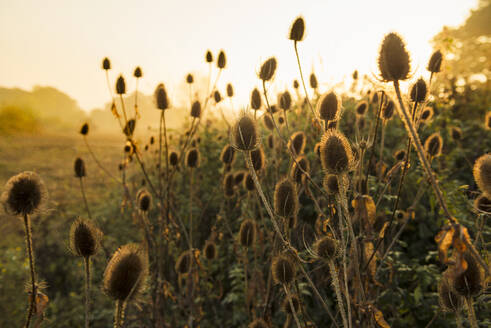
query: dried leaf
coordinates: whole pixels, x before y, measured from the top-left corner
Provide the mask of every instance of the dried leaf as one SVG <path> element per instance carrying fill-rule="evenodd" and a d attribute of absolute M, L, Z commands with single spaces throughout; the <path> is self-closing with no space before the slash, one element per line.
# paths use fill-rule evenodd
<path fill-rule="evenodd" d="M 381 311 L 374 307 L 372 307 L 375 321 L 379 327 L 384 328 L 390 328 L 389 324 L 385 321 L 383 314 Z"/>
<path fill-rule="evenodd" d="M 452 227 L 448 230 L 442 230 L 436 235 L 435 240 L 438 244 L 440 262 L 441 261 L 444 263 L 448 263 L 448 250 L 453 241 L 453 236 L 454 238 L 455 231 L 453 227 Z"/>
<path fill-rule="evenodd" d="M 390 223 L 388 221 L 386 222 L 385 222 L 382 228 L 379 233 L 379 239 L 383 239 L 385 235 L 385 232 Z"/>

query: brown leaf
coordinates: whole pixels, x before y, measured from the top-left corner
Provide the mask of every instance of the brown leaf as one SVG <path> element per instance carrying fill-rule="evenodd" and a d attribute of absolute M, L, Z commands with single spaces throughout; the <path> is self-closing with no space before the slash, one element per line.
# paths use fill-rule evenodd
<path fill-rule="evenodd" d="M 454 238 L 455 231 L 453 227 L 452 227 L 448 230 L 442 230 L 436 235 L 435 240 L 438 244 L 440 262 L 441 260 L 444 264 L 448 262 L 448 250 L 453 241 L 453 236 Z"/>
<path fill-rule="evenodd" d="M 385 321 L 383 314 L 381 311 L 374 307 L 372 307 L 374 317 L 375 321 L 379 327 L 384 328 L 390 328 L 389 324 Z"/>

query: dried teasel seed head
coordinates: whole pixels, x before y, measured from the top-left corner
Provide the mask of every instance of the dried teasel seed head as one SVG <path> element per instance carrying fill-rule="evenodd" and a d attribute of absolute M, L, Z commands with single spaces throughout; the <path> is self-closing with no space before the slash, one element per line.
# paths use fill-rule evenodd
<path fill-rule="evenodd" d="M 336 130 L 327 130 L 324 134 L 321 140 L 320 153 L 321 151 L 321 164 L 326 171 L 333 174 L 338 174 L 347 173 L 351 168 L 353 160 L 352 157 L 352 151 L 348 141 L 343 134 Z"/>
<path fill-rule="evenodd" d="M 274 209 L 277 215 L 284 218 L 295 217 L 298 209 L 298 197 L 296 187 L 294 183 L 290 179 L 286 178 L 276 184 L 274 194 Z"/>
<path fill-rule="evenodd" d="M 315 74 L 313 73 L 311 73 L 310 78 L 310 82 L 309 80 L 311 88 L 315 90 L 318 86 L 318 82 Z"/>
<path fill-rule="evenodd" d="M 278 106 L 273 104 L 274 105 L 269 106 L 271 107 L 266 110 L 271 114 L 277 113 L 279 110 L 278 111 Z"/>
<path fill-rule="evenodd" d="M 166 90 L 163 83 L 160 83 L 156 88 L 154 94 L 154 99 L 156 107 L 161 110 L 165 110 L 169 108 L 169 103 Z"/>
<path fill-rule="evenodd" d="M 381 115 L 384 120 L 386 121 L 390 120 L 393 116 L 395 110 L 395 106 L 396 106 L 393 100 L 391 99 L 387 99 L 384 103 L 382 109 Z"/>
<path fill-rule="evenodd" d="M 306 142 L 306 136 L 304 132 L 302 131 L 296 131 L 290 138 L 288 143 L 288 147 L 291 149 L 292 153 L 296 156 L 303 154 L 305 148 Z"/>
<path fill-rule="evenodd" d="M 179 274 L 185 274 L 189 273 L 193 259 L 193 255 L 192 255 L 191 251 L 187 250 L 182 253 L 181 254 L 176 262 L 175 269 L 175 271 Z"/>
<path fill-rule="evenodd" d="M 291 299 L 293 307 L 295 313 L 299 312 L 300 308 L 300 302 L 299 298 L 295 295 L 291 295 L 291 297 L 285 297 L 282 303 L 282 309 L 284 313 L 288 314 L 292 314 L 291 306 L 290 303 L 290 299 Z"/>
<path fill-rule="evenodd" d="M 213 61 L 213 56 L 210 50 L 209 49 L 206 53 L 205 57 L 205 61 L 208 63 L 214 62 Z"/>
<path fill-rule="evenodd" d="M 481 191 L 491 196 L 491 154 L 488 153 L 483 155 L 477 159 L 474 165 L 473 170 L 473 174 L 477 185 Z"/>
<path fill-rule="evenodd" d="M 102 233 L 90 220 L 84 219 L 79 218 L 72 223 L 70 230 L 70 250 L 74 255 L 87 258 L 96 254 L 100 247 L 100 242 L 102 238 Z"/>
<path fill-rule="evenodd" d="M 483 287 L 483 283 L 484 279 L 481 268 L 479 264 L 470 252 L 463 253 L 464 259 L 467 264 L 467 268 L 462 272 L 458 272 L 456 267 L 452 273 L 452 285 L 455 292 L 460 295 L 464 297 L 473 297 L 479 294 Z"/>
<path fill-rule="evenodd" d="M 245 175 L 246 175 L 247 171 L 243 170 L 242 170 L 235 172 L 234 177 L 234 185 L 237 186 L 243 183 Z"/>
<path fill-rule="evenodd" d="M 85 165 L 84 161 L 80 158 L 77 158 L 74 163 L 74 167 L 75 175 L 77 178 L 81 178 L 86 176 L 86 172 Z"/>
<path fill-rule="evenodd" d="M 302 183 L 305 178 L 305 174 L 302 171 L 302 170 L 308 173 L 309 173 L 310 169 L 310 163 L 308 159 L 304 156 L 299 156 L 293 164 L 291 171 L 291 176 L 292 180 L 299 184 Z"/>
<path fill-rule="evenodd" d="M 443 56 L 440 50 L 436 50 L 432 55 L 428 63 L 427 70 L 432 73 L 439 73 L 441 70 L 442 60 L 443 62 Z"/>
<path fill-rule="evenodd" d="M 386 82 L 402 80 L 406 80 L 409 76 L 410 66 L 410 58 L 402 39 L 397 33 L 389 33 L 384 38 L 379 52 L 378 65 L 382 79 Z"/>
<path fill-rule="evenodd" d="M 434 114 L 433 108 L 431 107 L 425 107 L 422 112 L 421 115 L 421 119 L 423 122 L 427 122 L 431 120 Z"/>
<path fill-rule="evenodd" d="M 10 178 L 7 182 L 1 197 L 1 202 L 3 205 L 5 210 L 8 214 L 17 215 L 15 216 L 33 214 L 41 208 L 46 200 L 47 196 L 46 188 L 43 181 L 36 173 L 29 171 L 25 171 Z"/>
<path fill-rule="evenodd" d="M 188 73 L 190 74 L 187 74 L 186 79 L 186 83 L 191 84 L 194 82 L 194 78 L 192 74 Z"/>
<path fill-rule="evenodd" d="M 233 97 L 234 95 L 234 91 L 233 87 L 231 83 L 228 83 L 226 87 L 226 93 L 229 98 Z"/>
<path fill-rule="evenodd" d="M 245 175 L 244 182 L 244 187 L 247 191 L 251 192 L 255 190 L 255 186 L 253 178 L 251 174 L 249 173 Z"/>
<path fill-rule="evenodd" d="M 326 174 L 323 180 L 323 183 L 324 187 L 328 194 L 333 195 L 338 194 L 340 189 L 339 186 L 339 179 L 337 175 L 333 174 Z"/>
<path fill-rule="evenodd" d="M 205 244 L 203 251 L 204 254 L 207 260 L 214 260 L 217 256 L 217 248 L 215 242 L 211 241 L 207 241 Z"/>
<path fill-rule="evenodd" d="M 244 114 L 235 124 L 232 131 L 232 143 L 235 148 L 244 151 L 248 151 L 252 150 L 256 148 L 259 142 L 259 138 L 257 126 L 255 121 L 250 115 Z"/>
<path fill-rule="evenodd" d="M 339 244 L 339 242 L 335 239 L 329 236 L 325 236 L 316 240 L 315 244 L 314 245 L 314 251 L 317 257 L 321 259 L 328 260 L 334 260 L 338 254 Z"/>
<path fill-rule="evenodd" d="M 129 137 L 133 135 L 136 125 L 136 121 L 135 119 L 131 119 L 127 121 L 123 130 L 124 134 Z"/>
<path fill-rule="evenodd" d="M 150 139 L 150 143 L 152 146 L 155 142 L 155 140 L 154 136 L 151 136 Z"/>
<path fill-rule="evenodd" d="M 303 17 L 297 17 L 291 26 L 290 30 L 289 39 L 296 42 L 301 41 L 303 40 L 305 28 L 305 23 Z"/>
<path fill-rule="evenodd" d="M 441 307 L 443 311 L 456 313 L 460 311 L 463 307 L 464 299 L 453 291 L 448 278 L 446 274 L 444 274 L 438 285 L 438 289 L 439 301 Z"/>
<path fill-rule="evenodd" d="M 419 103 L 423 103 L 426 99 L 428 90 L 427 91 L 427 86 L 425 81 L 423 81 L 425 80 L 421 78 L 416 81 L 411 88 L 410 93 L 410 97 L 413 102 Z"/>
<path fill-rule="evenodd" d="M 198 149 L 196 148 L 190 148 L 186 154 L 186 164 L 188 168 L 198 168 L 200 164 L 200 154 Z"/>
<path fill-rule="evenodd" d="M 261 146 L 251 151 L 250 156 L 251 154 L 251 160 L 255 171 L 259 171 L 265 168 L 265 156 L 264 151 Z"/>
<path fill-rule="evenodd" d="M 368 107 L 368 103 L 365 101 L 363 101 L 359 103 L 358 104 L 356 107 L 356 114 L 360 116 L 362 116 L 366 114 Z"/>
<path fill-rule="evenodd" d="M 272 79 L 275 73 L 277 65 L 277 62 L 275 57 L 270 57 L 272 58 L 267 59 L 262 65 L 260 69 L 259 76 L 260 79 L 264 81 L 268 81 Z"/>
<path fill-rule="evenodd" d="M 378 104 L 379 100 L 379 96 L 378 92 L 374 91 L 376 92 L 373 92 L 371 96 L 370 101 L 373 104 Z"/>
<path fill-rule="evenodd" d="M 152 197 L 150 193 L 144 188 L 141 188 L 137 193 L 136 199 L 139 210 L 143 212 L 147 212 L 150 210 L 152 203 Z"/>
<path fill-rule="evenodd" d="M 280 93 L 278 97 L 278 104 L 280 108 L 281 109 L 285 111 L 290 109 L 291 108 L 292 100 L 290 93 L 287 91 Z"/>
<path fill-rule="evenodd" d="M 273 149 L 275 145 L 274 137 L 272 134 L 268 136 L 267 143 L 269 148 L 272 149 Z"/>
<path fill-rule="evenodd" d="M 256 319 L 248 325 L 248 328 L 269 328 L 269 327 L 265 321 L 261 318 L 258 318 Z"/>
<path fill-rule="evenodd" d="M 406 155 L 406 151 L 402 149 L 397 151 L 394 153 L 394 157 L 397 161 L 401 161 L 404 160 L 404 159 Z"/>
<path fill-rule="evenodd" d="M 178 164 L 178 154 L 174 151 L 172 151 L 169 156 L 169 162 L 171 166 L 177 166 Z"/>
<path fill-rule="evenodd" d="M 352 75 L 353 80 L 357 80 L 358 78 L 358 72 L 359 71 L 355 70 Z"/>
<path fill-rule="evenodd" d="M 294 89 L 298 89 L 299 88 L 299 84 L 298 80 L 294 80 L 293 83 L 293 87 Z"/>
<path fill-rule="evenodd" d="M 142 69 L 138 66 L 137 66 L 134 71 L 133 75 L 135 76 L 133 77 L 140 78 L 142 77 Z"/>
<path fill-rule="evenodd" d="M 116 83 L 116 93 L 120 95 L 125 94 L 126 92 L 126 87 L 124 77 L 121 75 L 120 75 L 117 80 Z"/>
<path fill-rule="evenodd" d="M 104 272 L 103 287 L 106 294 L 113 299 L 121 301 L 130 301 L 137 298 L 143 291 L 148 273 L 148 260 L 147 255 L 141 247 L 135 244 L 128 244 L 119 248 L 112 256 Z"/>
<path fill-rule="evenodd" d="M 491 199 L 487 194 L 482 194 L 474 200 L 474 207 L 477 211 L 482 213 L 491 214 Z"/>
<path fill-rule="evenodd" d="M 428 154 L 432 157 L 436 157 L 440 155 L 442 150 L 443 144 L 443 140 L 439 132 L 436 132 L 429 136 L 426 140 L 424 145 L 426 153 Z"/>
<path fill-rule="evenodd" d="M 80 134 L 84 135 L 84 136 L 88 134 L 89 130 L 89 126 L 88 123 L 84 123 L 81 128 L 80 130 Z"/>
<path fill-rule="evenodd" d="M 223 50 L 222 49 L 219 53 L 217 61 L 217 67 L 220 69 L 224 69 L 226 65 L 226 58 L 225 54 Z"/>
<path fill-rule="evenodd" d="M 271 131 L 275 130 L 274 129 L 274 125 L 273 120 L 271 115 L 266 113 L 263 117 L 264 124 L 267 129 Z"/>
<path fill-rule="evenodd" d="M 251 106 L 251 108 L 255 110 L 259 110 L 261 107 L 262 103 L 261 99 L 261 95 L 258 89 L 256 88 L 254 88 L 251 94 L 250 102 Z"/>
<path fill-rule="evenodd" d="M 110 61 L 108 57 L 105 57 L 102 62 L 102 67 L 104 70 L 108 70 L 112 68 L 111 67 Z"/>
<path fill-rule="evenodd" d="M 229 145 L 225 145 L 222 150 L 220 155 L 220 159 L 223 164 L 228 165 L 232 165 L 235 160 L 235 150 L 233 147 Z"/>
<path fill-rule="evenodd" d="M 256 229 L 256 224 L 253 220 L 249 219 L 245 219 L 241 224 L 239 232 L 239 240 L 240 244 L 244 247 L 250 247 L 255 243 L 256 239 L 257 232 Z"/>
<path fill-rule="evenodd" d="M 222 98 L 220 93 L 217 89 L 214 93 L 214 99 L 216 104 L 219 104 L 217 103 L 221 102 Z"/>
<path fill-rule="evenodd" d="M 453 126 L 450 130 L 450 134 L 453 140 L 456 141 L 456 142 L 461 140 L 462 138 L 462 131 L 459 127 Z"/>
<path fill-rule="evenodd" d="M 223 183 L 224 194 L 226 198 L 232 198 L 235 194 L 234 186 L 235 186 L 234 174 L 232 173 L 227 173 L 224 178 Z"/>
<path fill-rule="evenodd" d="M 194 118 L 200 118 L 201 116 L 202 111 L 201 108 L 201 104 L 199 100 L 195 100 L 197 101 L 194 101 L 191 107 L 191 111 L 190 116 Z"/>
<path fill-rule="evenodd" d="M 340 102 L 337 96 L 334 92 L 330 92 L 323 95 L 319 101 L 317 106 L 317 110 L 321 119 L 325 121 L 337 121 L 340 116 Z"/>
<path fill-rule="evenodd" d="M 295 270 L 295 266 L 292 260 L 288 256 L 284 255 L 279 255 L 274 258 L 271 266 L 273 279 L 276 284 L 284 284 L 286 285 L 292 282 L 295 278 L 296 273 Z"/>

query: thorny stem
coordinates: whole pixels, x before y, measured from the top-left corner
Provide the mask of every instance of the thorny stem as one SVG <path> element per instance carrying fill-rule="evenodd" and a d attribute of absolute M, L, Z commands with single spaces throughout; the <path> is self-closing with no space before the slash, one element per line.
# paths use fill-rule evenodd
<path fill-rule="evenodd" d="M 337 298 L 340 313 L 341 313 L 342 318 L 344 327 L 347 328 L 349 327 L 348 322 L 346 317 L 346 313 L 344 307 L 342 295 L 340 290 L 340 286 L 338 277 L 334 263 L 332 259 L 328 259 L 328 264 L 331 276 L 333 286 L 334 286 L 335 291 Z"/>
<path fill-rule="evenodd" d="M 37 291 L 35 271 L 35 266 L 33 250 L 32 243 L 32 230 L 29 215 L 24 213 L 24 222 L 26 237 L 26 241 L 27 251 L 29 259 L 32 292 L 30 302 L 27 318 L 26 319 L 25 328 L 29 328 L 31 320 L 33 314 L 37 312 L 36 307 Z"/>
<path fill-rule="evenodd" d="M 86 197 L 83 181 L 83 178 L 81 177 L 79 178 L 80 182 L 81 191 L 83 198 L 84 202 L 88 215 L 89 219 L 92 219 L 91 213 L 90 211 Z"/>
<path fill-rule="evenodd" d="M 283 284 L 283 288 L 284 288 L 287 299 L 288 299 L 291 311 L 296 323 L 297 327 L 297 328 L 301 328 L 301 326 L 297 315 L 294 307 L 290 292 L 285 284 Z"/>
<path fill-rule="evenodd" d="M 384 102 L 385 94 L 382 90 L 381 100 L 380 98 L 380 104 L 377 113 L 377 118 L 374 135 L 371 154 L 368 160 L 367 170 L 365 178 L 365 187 L 368 192 L 368 178 L 370 166 L 370 163 L 373 157 L 375 150 L 375 146 L 380 119 L 380 115 L 383 104 Z"/>
<path fill-rule="evenodd" d="M 85 328 L 89 328 L 89 321 L 90 301 L 90 257 L 86 256 L 88 257 L 84 257 L 85 277 Z"/>
<path fill-rule="evenodd" d="M 478 328 L 478 326 L 474 309 L 473 305 L 473 301 L 471 297 L 466 297 L 466 301 L 468 310 L 468 317 L 470 324 L 472 328 Z"/>
<path fill-rule="evenodd" d="M 337 207 L 339 222 L 339 227 L 341 238 L 342 247 L 341 247 L 344 277 L 345 298 L 346 298 L 348 314 L 349 322 L 349 327 L 352 327 L 351 304 L 348 284 L 347 257 L 346 259 L 347 251 L 347 241 L 344 236 L 344 231 L 343 221 L 341 217 L 342 213 L 341 206 L 340 202 L 337 202 Z"/>

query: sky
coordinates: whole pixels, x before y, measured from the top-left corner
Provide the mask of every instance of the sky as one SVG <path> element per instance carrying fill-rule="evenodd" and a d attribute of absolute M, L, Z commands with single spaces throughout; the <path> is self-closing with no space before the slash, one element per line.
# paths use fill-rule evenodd
<path fill-rule="evenodd" d="M 134 90 L 133 69 L 140 65 L 144 73 L 139 89 L 150 94 L 161 81 L 165 84 L 172 102 L 179 103 L 177 88 L 182 87 L 187 72 L 208 76 L 208 67 L 204 61 L 205 51 L 210 49 L 215 56 L 221 48 L 227 55 L 227 67 L 220 76 L 218 87 L 224 92 L 226 83 L 231 82 L 241 103 L 245 104 L 252 89 L 260 84 L 256 75 L 262 62 L 273 55 L 278 59 L 278 67 L 274 89 L 291 88 L 291 82 L 299 77 L 292 41 L 288 40 L 289 27 L 298 15 L 304 16 L 306 24 L 305 38 L 298 46 L 304 73 L 308 75 L 314 70 L 323 91 L 349 76 L 357 68 L 361 74 L 377 74 L 376 60 L 379 47 L 384 35 L 389 32 L 398 32 L 406 40 L 416 75 L 423 73 L 432 51 L 430 40 L 444 25 L 456 26 L 464 22 L 471 10 L 477 6 L 477 0 L 267 0 L 163 0 L 159 1 L 141 0 L 0 0 L 0 86 L 21 88 L 29 90 L 36 85 L 56 87 L 76 100 L 83 109 L 88 110 L 102 106 L 109 98 L 105 76 L 101 68 L 101 60 L 106 56 L 111 59 L 110 79 L 114 81 L 121 72 L 127 79 L 127 89 Z"/>

